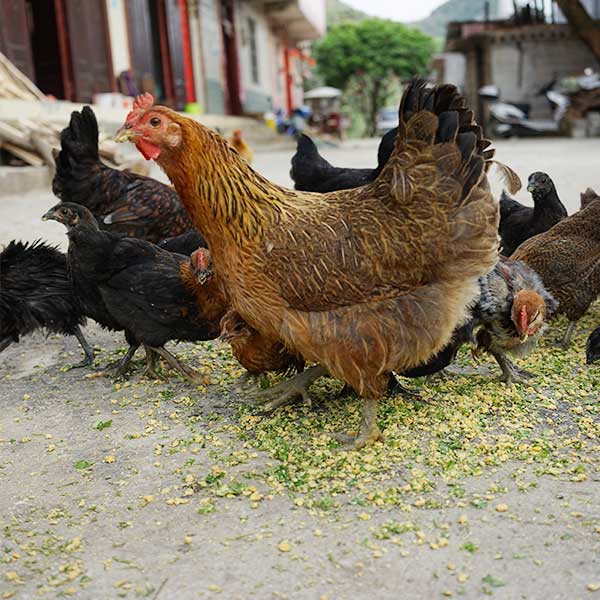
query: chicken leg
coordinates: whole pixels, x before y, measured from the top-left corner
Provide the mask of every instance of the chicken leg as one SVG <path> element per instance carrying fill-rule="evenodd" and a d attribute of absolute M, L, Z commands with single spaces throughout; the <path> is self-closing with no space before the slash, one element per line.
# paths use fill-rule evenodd
<path fill-rule="evenodd" d="M 500 380 L 510 385 L 517 383 L 526 383 L 534 375 L 520 368 L 515 364 L 504 354 L 500 352 L 491 351 L 492 354 L 496 360 L 502 371 L 502 375 Z"/>
<path fill-rule="evenodd" d="M 123 357 L 118 363 L 116 373 L 119 376 L 123 376 L 126 372 L 129 365 L 135 353 L 139 347 L 139 344 L 131 344 L 125 355 Z"/>
<path fill-rule="evenodd" d="M 92 348 L 88 343 L 81 330 L 79 326 L 77 326 L 74 332 L 85 354 L 85 358 L 81 361 L 71 366 L 71 368 L 78 368 L 87 366 L 92 364 L 94 360 L 94 353 Z"/>
<path fill-rule="evenodd" d="M 163 347 L 152 347 L 148 346 L 149 349 L 162 357 L 169 365 L 172 369 L 180 373 L 185 378 L 194 383 L 201 383 L 201 376 L 198 372 L 182 363 L 170 352 Z"/>
<path fill-rule="evenodd" d="M 570 321 L 568 325 L 564 336 L 560 342 L 559 340 L 559 346 L 566 350 L 569 347 L 571 340 L 573 334 L 576 326 L 577 321 Z"/>
<path fill-rule="evenodd" d="M 156 363 L 158 356 L 156 352 L 147 346 L 144 346 L 146 354 L 146 368 L 144 372 L 144 376 L 149 379 L 158 380 L 162 379 L 160 375 L 156 372 Z"/>
<path fill-rule="evenodd" d="M 312 401 L 308 393 L 308 389 L 312 383 L 321 377 L 327 374 L 327 370 L 322 365 L 315 365 L 291 378 L 290 380 L 280 383 L 269 390 L 260 395 L 257 402 L 263 405 L 263 409 L 267 412 L 271 412 L 277 408 L 290 403 L 300 396 L 301 396 L 306 403 L 310 405 Z"/>
<path fill-rule="evenodd" d="M 342 434 L 337 434 L 336 439 L 346 445 L 356 449 L 360 449 L 369 444 L 384 438 L 376 422 L 378 400 L 371 398 L 365 398 L 363 406 L 360 426 L 358 435 Z"/>

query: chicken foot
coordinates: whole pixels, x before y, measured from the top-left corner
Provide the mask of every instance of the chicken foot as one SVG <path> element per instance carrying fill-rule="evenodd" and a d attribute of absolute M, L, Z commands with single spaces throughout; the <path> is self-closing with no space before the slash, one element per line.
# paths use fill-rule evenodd
<path fill-rule="evenodd" d="M 201 375 L 196 371 L 180 362 L 174 355 L 163 347 L 154 347 L 148 346 L 147 348 L 156 353 L 164 359 L 172 369 L 180 373 L 185 378 L 194 383 L 200 383 L 201 379 Z"/>
<path fill-rule="evenodd" d="M 558 343 L 559 346 L 566 350 L 570 345 L 571 339 L 575 329 L 577 322 L 575 321 L 570 321 L 567 327 L 564 337 Z"/>
<path fill-rule="evenodd" d="M 82 348 L 85 354 L 85 358 L 81 361 L 71 366 L 71 368 L 79 368 L 87 366 L 92 364 L 94 360 L 94 354 L 93 350 L 87 341 L 83 334 L 79 326 L 77 326 L 74 333 Z"/>
<path fill-rule="evenodd" d="M 161 380 L 162 378 L 156 370 L 157 359 L 159 356 L 156 352 L 147 346 L 144 347 L 146 354 L 146 368 L 144 371 L 144 377 L 155 380 Z"/>
<path fill-rule="evenodd" d="M 498 352 L 491 352 L 500 367 L 502 371 L 501 381 L 507 383 L 508 385 L 512 385 L 516 383 L 525 383 L 534 375 L 514 364 L 505 354 Z"/>
<path fill-rule="evenodd" d="M 129 348 L 123 358 L 118 362 L 116 370 L 116 375 L 121 376 L 125 375 L 128 367 L 135 353 L 139 347 L 139 344 L 129 345 Z"/>
<path fill-rule="evenodd" d="M 288 404 L 301 396 L 308 405 L 312 404 L 308 389 L 312 383 L 321 377 L 327 374 L 327 370 L 322 365 L 316 365 L 298 374 L 289 380 L 278 384 L 260 395 L 257 399 L 258 403 L 262 404 L 265 412 L 271 412 L 277 408 Z"/>
<path fill-rule="evenodd" d="M 363 405 L 360 427 L 357 435 L 345 434 L 338 434 L 335 436 L 337 440 L 350 447 L 356 449 L 360 449 L 371 443 L 383 439 L 383 436 L 377 424 L 376 420 L 378 403 L 378 399 L 366 398 Z"/>

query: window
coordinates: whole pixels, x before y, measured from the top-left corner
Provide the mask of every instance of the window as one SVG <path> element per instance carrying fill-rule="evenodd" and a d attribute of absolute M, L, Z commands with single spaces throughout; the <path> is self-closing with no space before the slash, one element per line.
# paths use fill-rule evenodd
<path fill-rule="evenodd" d="M 250 48 L 251 70 L 251 74 L 253 83 L 258 84 L 260 83 L 259 73 L 258 54 L 256 32 L 256 21 L 252 18 L 248 17 L 247 21 L 249 44 Z"/>

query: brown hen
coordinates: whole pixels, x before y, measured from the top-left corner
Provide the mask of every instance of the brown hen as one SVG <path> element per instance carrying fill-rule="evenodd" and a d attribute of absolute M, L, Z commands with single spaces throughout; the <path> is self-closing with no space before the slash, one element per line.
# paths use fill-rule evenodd
<path fill-rule="evenodd" d="M 494 156 L 457 88 L 447 85 L 429 89 L 422 80 L 410 84 L 401 102 L 399 132 L 393 153 L 377 180 L 361 188 L 323 194 L 299 192 L 277 186 L 253 170 L 218 134 L 166 108 L 154 106 L 150 95 L 139 98 L 116 139 L 133 141 L 144 155 L 155 159 L 171 179 L 197 227 L 207 239 L 218 275 L 223 278 L 232 306 L 249 325 L 272 342 L 282 342 L 288 350 L 320 365 L 297 376 L 306 384 L 327 371 L 345 381 L 365 399 L 359 435 L 350 439 L 357 448 L 382 437 L 376 422 L 377 402 L 385 394 L 389 372 L 406 370 L 423 362 L 449 342 L 455 326 L 465 320 L 467 308 L 478 294 L 478 278 L 494 268 L 498 255 L 498 208 L 491 195 L 484 169 Z M 283 398 L 290 392 L 286 383 L 276 393 Z"/>
<path fill-rule="evenodd" d="M 251 375 L 259 375 L 266 372 L 271 372 L 288 374 L 302 371 L 304 367 L 304 361 L 300 356 L 290 353 L 283 344 L 278 342 L 274 343 L 260 334 L 246 323 L 235 310 L 230 310 L 223 318 L 221 322 L 222 331 L 221 338 L 231 344 L 233 355 Z"/>
<path fill-rule="evenodd" d="M 230 143 L 247 162 L 251 165 L 253 158 L 253 153 L 251 149 L 243 137 L 243 133 L 241 129 L 237 129 L 233 131 L 232 136 L 229 141 Z"/>
<path fill-rule="evenodd" d="M 583 209 L 561 221 L 546 232 L 532 237 L 521 245 L 510 258 L 524 262 L 533 268 L 541 277 L 545 286 L 559 302 L 557 313 L 566 315 L 570 322 L 562 342 L 563 347 L 568 347 L 577 322 L 586 312 L 600 292 L 600 202 L 592 201 Z"/>

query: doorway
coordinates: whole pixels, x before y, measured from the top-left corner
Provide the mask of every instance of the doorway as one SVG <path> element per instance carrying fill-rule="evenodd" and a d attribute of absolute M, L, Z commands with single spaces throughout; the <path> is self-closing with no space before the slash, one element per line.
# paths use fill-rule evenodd
<path fill-rule="evenodd" d="M 237 47 L 235 24 L 235 16 L 233 0 L 221 0 L 220 11 L 222 35 L 224 52 L 224 70 L 226 89 L 226 106 L 228 114 L 237 115 L 242 114 L 241 93 Z"/>

